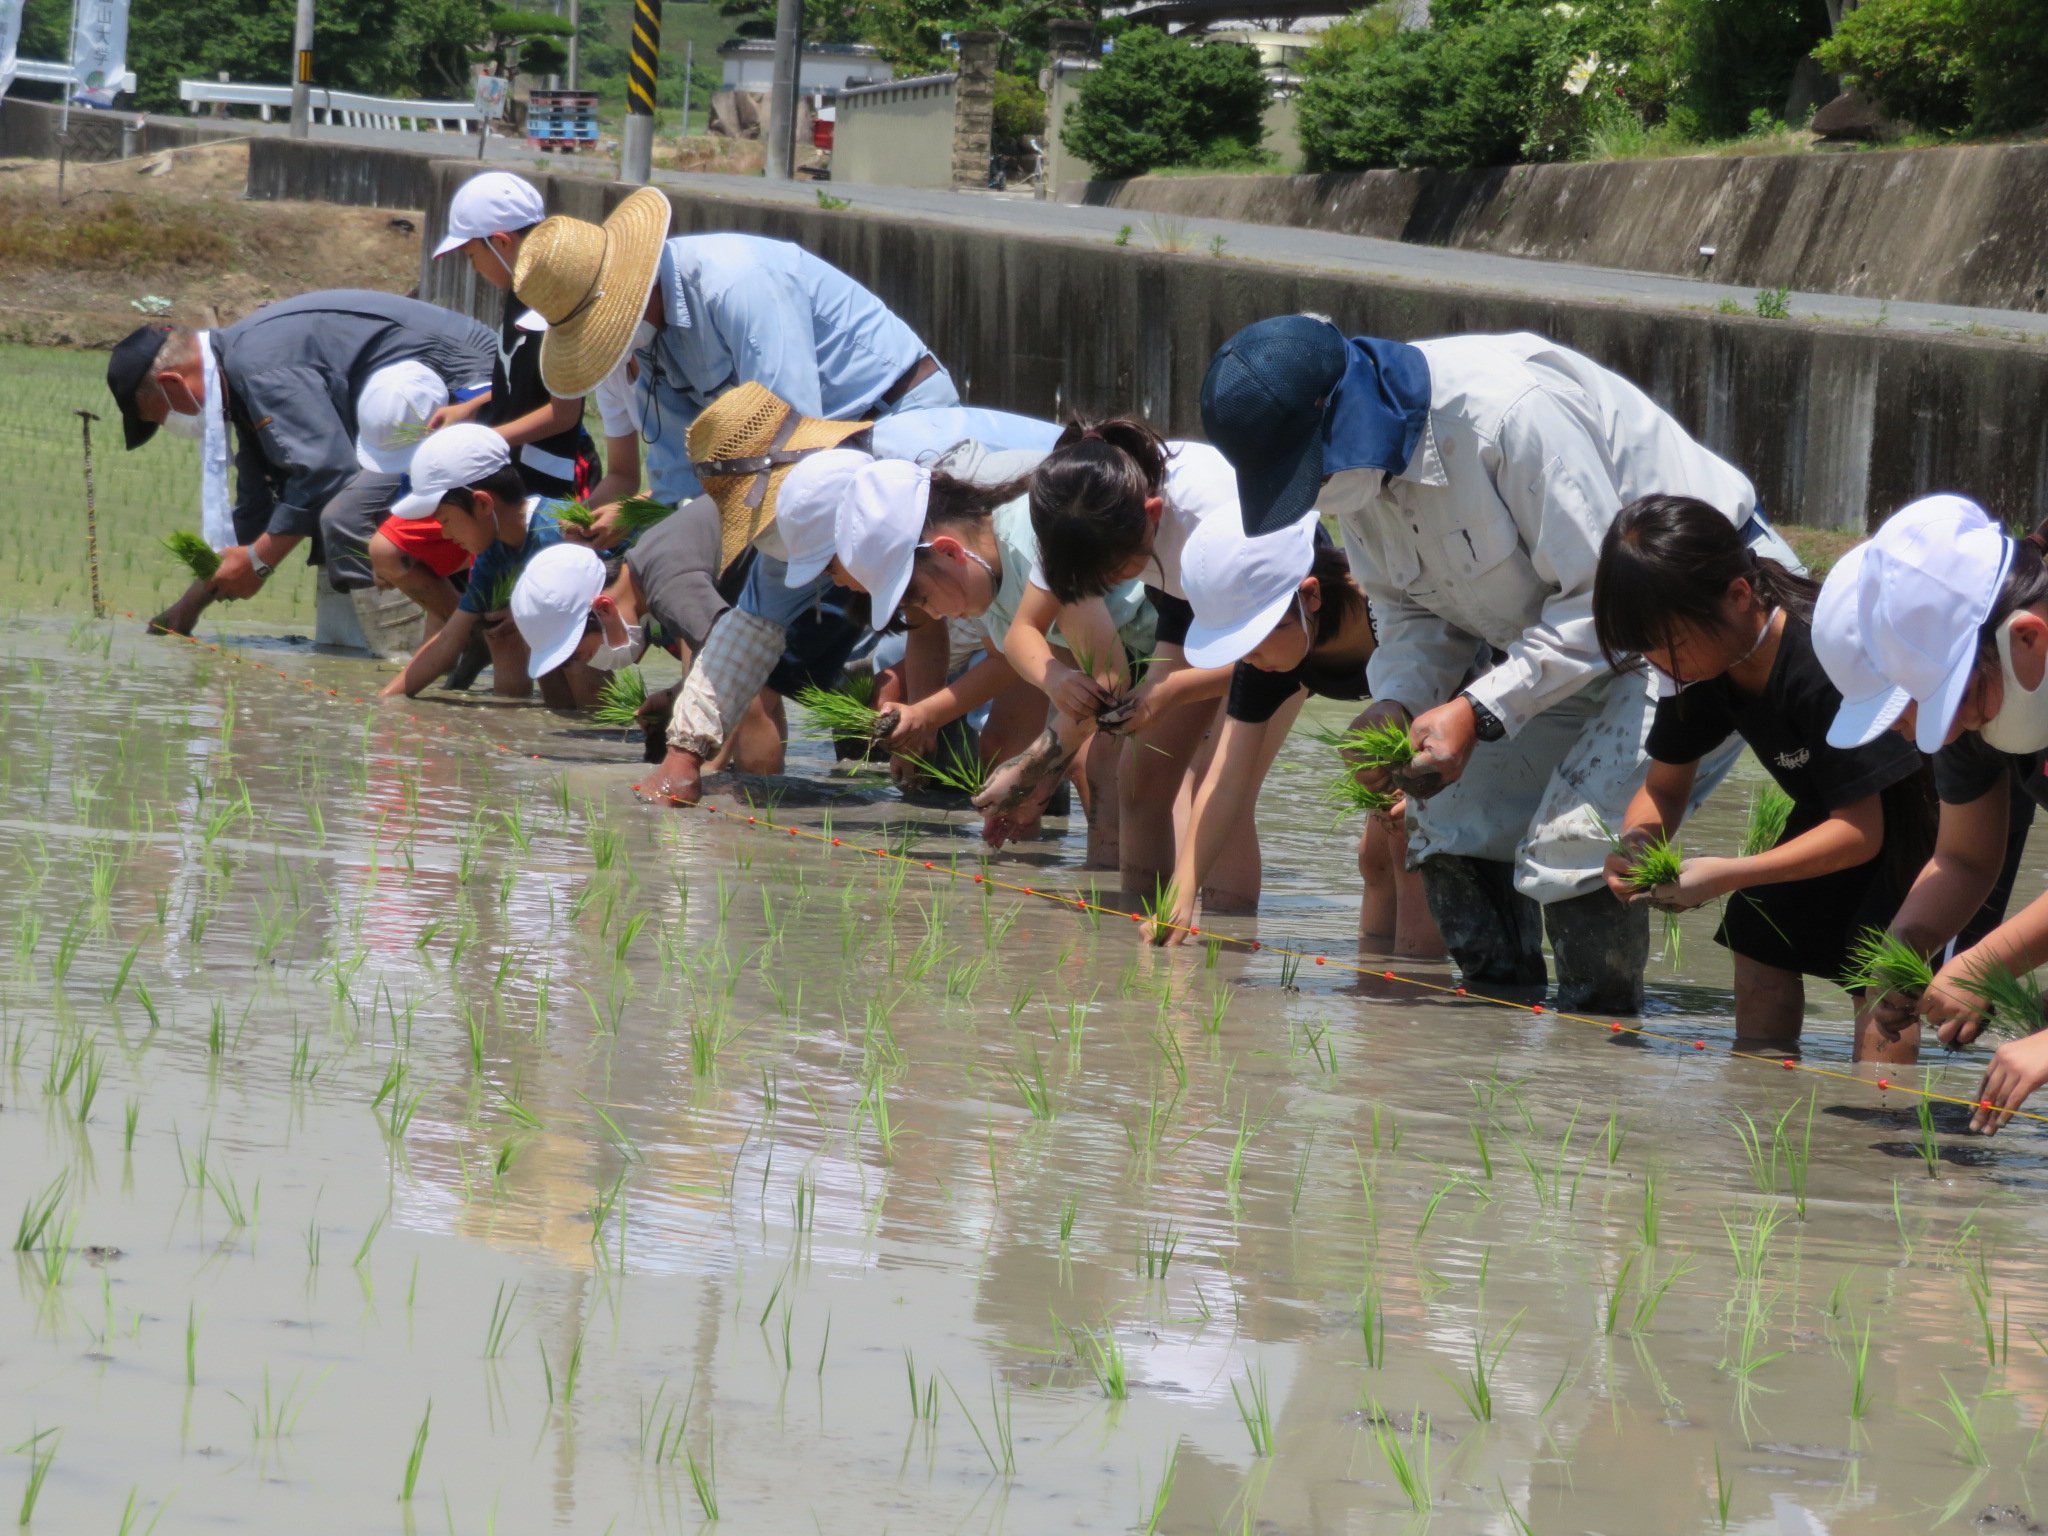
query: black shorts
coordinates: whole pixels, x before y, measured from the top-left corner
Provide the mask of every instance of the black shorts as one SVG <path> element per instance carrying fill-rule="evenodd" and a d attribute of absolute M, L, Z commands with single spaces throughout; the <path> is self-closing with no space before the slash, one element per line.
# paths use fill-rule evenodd
<path fill-rule="evenodd" d="M 1161 589 L 1146 585 L 1145 592 L 1157 616 L 1155 646 L 1173 645 L 1183 646 L 1194 617 L 1192 606 L 1186 599 L 1174 596 Z"/>
<path fill-rule="evenodd" d="M 1902 903 L 1904 892 L 1888 872 L 1882 855 L 1864 864 L 1807 880 L 1752 887 L 1729 894 L 1714 941 L 1757 963 L 1834 982 L 1846 972 L 1849 949 L 1866 928 L 1886 928 Z"/>

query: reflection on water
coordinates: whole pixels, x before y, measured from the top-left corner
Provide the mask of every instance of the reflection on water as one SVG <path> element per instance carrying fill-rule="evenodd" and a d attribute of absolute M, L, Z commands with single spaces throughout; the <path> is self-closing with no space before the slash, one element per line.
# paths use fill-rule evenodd
<path fill-rule="evenodd" d="M 1893 1531 L 2035 1517 L 2029 1472 L 2048 1412 L 2048 1287 L 2039 1262 L 2044 1139 L 2028 1124 L 1986 1144 L 1866 1081 L 1800 1075 L 1366 978 L 1248 953 L 1139 952 L 1128 928 L 946 876 L 981 867 L 966 820 L 826 777 L 828 752 L 799 744 L 790 780 L 741 787 L 791 821 L 914 850 L 934 873 L 631 800 L 629 751 L 537 710 L 359 707 L 169 643 L 15 625 L 0 676 L 7 904 L 0 916 L 0 1195 L 25 1214 L 0 1338 L 14 1476 L 44 1530 L 142 1530 L 168 1499 L 163 1529 L 691 1531 L 713 1510 L 736 1531 Z M 1313 744 L 1288 751 L 1266 796 L 1267 914 L 1232 930 L 1342 955 L 1356 916 L 1350 847 L 1319 810 Z M 1706 913 L 1688 919 L 1682 968 L 1653 970 L 1660 1029 L 1725 1045 L 1728 970 Z M 1816 987 L 1809 1060 L 1845 1064 L 1848 1008 Z M 1078 837 L 1027 849 L 1033 883 L 1077 886 Z M 1725 795 L 1687 843 L 1735 846 L 1741 806 Z M 350 695 L 364 668 L 272 651 Z M 1978 1065 L 1964 1057 L 1928 1070 L 1967 1093 Z"/>

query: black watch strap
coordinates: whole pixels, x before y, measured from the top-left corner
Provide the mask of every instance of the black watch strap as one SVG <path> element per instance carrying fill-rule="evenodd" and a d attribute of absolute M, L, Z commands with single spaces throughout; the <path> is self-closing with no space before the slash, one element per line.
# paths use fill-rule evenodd
<path fill-rule="evenodd" d="M 1473 712 L 1478 740 L 1485 743 L 1497 742 L 1506 736 L 1504 724 L 1492 711 L 1467 691 L 1462 691 L 1459 696 L 1467 702 Z"/>

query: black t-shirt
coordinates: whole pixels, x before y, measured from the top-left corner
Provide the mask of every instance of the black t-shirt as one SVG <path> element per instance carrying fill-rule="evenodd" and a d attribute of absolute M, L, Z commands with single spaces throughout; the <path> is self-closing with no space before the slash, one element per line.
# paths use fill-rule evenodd
<path fill-rule="evenodd" d="M 1311 653 L 1300 666 L 1288 671 L 1263 670 L 1243 660 L 1234 666 L 1226 706 L 1227 718 L 1253 724 L 1269 721 L 1298 690 L 1305 687 L 1312 695 L 1352 701 L 1368 698 L 1365 663 L 1350 667 L 1318 667 Z"/>
<path fill-rule="evenodd" d="M 547 406 L 552 398 L 540 373 L 540 353 L 544 332 L 524 330 L 515 323 L 528 309 L 508 290 L 501 322 L 497 357 L 493 367 L 491 400 L 480 418 L 486 425 L 498 426 Z M 513 454 L 530 493 L 559 498 L 573 498 L 579 493 L 573 478 L 555 474 L 528 460 L 522 448 Z M 567 431 L 524 445 L 556 459 L 572 462 L 587 454 L 594 458 L 594 445 L 580 423 Z"/>
<path fill-rule="evenodd" d="M 1842 700 L 1814 654 L 1808 622 L 1788 612 L 1770 677 L 1760 694 L 1746 695 L 1725 676 L 1696 684 L 1676 697 L 1659 700 L 1647 745 L 1649 757 L 1671 765 L 1697 762 L 1734 733 L 1740 734 L 1769 773 L 1795 802 L 1790 828 L 1800 831 L 1823 820 L 1828 813 L 1876 794 L 1914 775 L 1920 768 L 1920 753 L 1904 738 L 1888 731 L 1866 746 L 1845 749 L 1828 746 L 1825 736 Z"/>
<path fill-rule="evenodd" d="M 2010 754 L 1990 746 L 1976 732 L 1966 732 L 1934 756 L 1934 780 L 1939 799 L 1946 804 L 1967 804 L 1978 800 L 2009 776 L 2036 805 L 2048 805 L 2048 774 L 2044 774 L 2044 760 L 2048 760 L 2048 753 Z"/>

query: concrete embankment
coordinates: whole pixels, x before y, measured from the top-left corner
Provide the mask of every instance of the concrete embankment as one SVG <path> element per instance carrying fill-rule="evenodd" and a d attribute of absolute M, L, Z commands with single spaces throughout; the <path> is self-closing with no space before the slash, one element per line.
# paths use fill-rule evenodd
<path fill-rule="evenodd" d="M 1225 218 L 1764 287 L 2019 310 L 2048 311 L 2048 143 L 1950 148 L 1525 166 L 1465 172 L 1387 170 L 1324 175 L 1151 177 L 1064 185 L 1060 200 L 1175 216 Z"/>
<path fill-rule="evenodd" d="M 1352 331 L 1408 338 L 1468 331 L 1538 330 L 1635 378 L 1705 440 L 1753 475 L 1775 516 L 1819 526 L 1857 527 L 1932 489 L 1964 491 L 2012 517 L 2048 517 L 2048 349 L 2008 342 L 1518 296 L 986 231 L 972 225 L 670 192 L 678 231 L 739 230 L 796 240 L 869 285 L 919 330 L 973 401 L 1041 415 L 1136 411 L 1171 433 L 1199 435 L 1198 386 L 1214 349 L 1244 323 L 1277 313 L 1317 310 Z M 551 209 L 594 220 L 631 189 L 590 177 L 540 177 Z M 480 301 L 465 265 L 440 262 L 423 272 L 422 296 L 463 309 Z M 437 242 L 448 196 L 474 166 L 437 161 L 422 250 Z"/>

